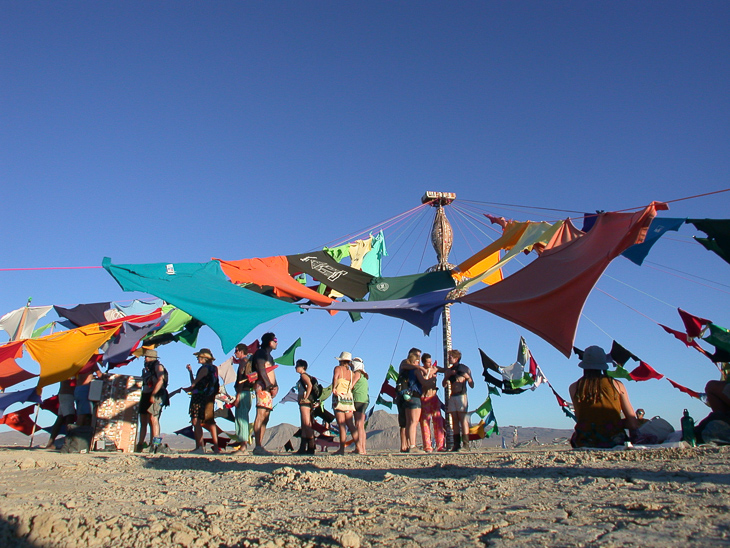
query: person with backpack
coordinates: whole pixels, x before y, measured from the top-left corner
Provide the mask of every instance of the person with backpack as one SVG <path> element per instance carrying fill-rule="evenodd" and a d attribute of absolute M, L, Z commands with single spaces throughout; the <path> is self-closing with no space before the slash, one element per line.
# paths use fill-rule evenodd
<path fill-rule="evenodd" d="M 209 349 L 204 348 L 194 354 L 197 358 L 200 366 L 194 379 L 190 363 L 186 366 L 190 375 L 191 385 L 183 390 L 191 394 L 191 400 L 189 410 L 193 427 L 196 444 L 196 448 L 192 453 L 206 453 L 203 438 L 203 427 L 210 432 L 213 444 L 213 453 L 220 453 L 218 442 L 217 426 L 214 419 L 215 398 L 220 388 L 220 383 L 217 368 L 214 364 L 214 357 Z"/>
<path fill-rule="evenodd" d="M 296 360 L 295 369 L 300 376 L 297 386 L 298 390 L 298 400 L 301 420 L 300 439 L 300 447 L 296 454 L 314 454 L 316 449 L 314 438 L 314 431 L 312 425 L 312 408 L 317 402 L 322 392 L 322 388 L 317 379 L 307 373 L 308 363 L 302 359 Z"/>
<path fill-rule="evenodd" d="M 144 447 L 144 441 L 146 437 L 148 423 L 151 431 L 151 437 L 150 452 L 155 453 L 160 449 L 162 439 L 160 435 L 160 418 L 163 407 L 169 405 L 169 399 L 167 391 L 168 377 L 168 372 L 158 359 L 158 352 L 152 348 L 143 347 L 138 355 L 144 358 L 144 365 L 142 373 L 142 390 L 139 407 L 140 431 L 136 451 L 141 452 Z"/>

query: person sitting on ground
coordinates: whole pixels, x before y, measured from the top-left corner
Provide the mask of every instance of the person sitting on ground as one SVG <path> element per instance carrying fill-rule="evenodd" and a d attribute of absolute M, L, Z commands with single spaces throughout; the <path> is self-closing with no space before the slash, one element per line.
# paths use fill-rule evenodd
<path fill-rule="evenodd" d="M 363 361 L 360 357 L 355 357 L 352 362 L 354 375 L 352 391 L 355 409 L 354 414 L 354 421 L 357 432 L 357 441 L 356 448 L 354 452 L 362 455 L 366 454 L 366 437 L 365 426 L 366 414 L 369 403 L 369 375 L 365 370 Z"/>
<path fill-rule="evenodd" d="M 628 439 L 624 428 L 628 428 L 633 437 L 639 425 L 625 387 L 622 382 L 607 375 L 610 359 L 602 348 L 595 346 L 586 347 L 579 365 L 584 371 L 582 377 L 570 386 L 569 391 L 575 410 L 576 420 L 575 431 L 571 439 L 571 446 L 578 447 L 608 448 L 624 444 Z"/>
<path fill-rule="evenodd" d="M 430 453 L 433 449 L 431 441 L 431 423 L 433 424 L 434 436 L 437 451 L 445 451 L 445 438 L 444 423 L 441 411 L 441 403 L 439 400 L 437 392 L 437 367 L 434 366 L 431 355 L 426 353 L 422 357 L 422 364 L 428 372 L 425 377 L 422 387 L 423 392 L 421 396 L 421 414 L 420 421 L 422 437 L 425 451 Z"/>
<path fill-rule="evenodd" d="M 730 415 L 730 376 L 725 372 L 729 369 L 728 364 L 724 364 L 722 368 L 722 380 L 712 380 L 707 383 L 705 387 L 705 392 L 707 396 L 707 404 L 714 412 L 726 415 Z"/>
<path fill-rule="evenodd" d="M 301 425 L 300 430 L 300 447 L 296 454 L 314 454 L 316 449 L 312 419 L 312 408 L 314 403 L 312 392 L 314 386 L 311 376 L 307 373 L 308 363 L 302 359 L 297 359 L 295 366 L 296 371 L 301 377 L 297 383 Z"/>
<path fill-rule="evenodd" d="M 351 369 L 352 356 L 350 352 L 342 352 L 339 357 L 334 358 L 338 360 L 338 365 L 334 368 L 332 386 L 332 404 L 336 419 L 338 424 L 340 437 L 339 448 L 335 454 L 344 455 L 346 445 L 347 427 L 352 434 L 353 440 L 357 445 L 357 431 L 354 422 L 354 400 L 352 399 L 352 389 L 354 382 L 354 375 Z"/>
<path fill-rule="evenodd" d="M 64 425 L 65 427 L 74 423 L 76 418 L 76 411 L 74 403 L 75 377 L 60 382 L 58 395 L 59 407 L 56 420 L 53 425 L 51 430 L 49 439 L 46 448 L 50 449 L 55 446 L 55 441 Z"/>
<path fill-rule="evenodd" d="M 640 408 L 636 410 L 636 417 L 638 425 L 640 426 L 650 421 L 649 420 L 645 418 L 645 410 Z"/>
<path fill-rule="evenodd" d="M 142 390 L 139 408 L 139 416 L 140 426 L 139 437 L 136 449 L 140 453 L 143 449 L 149 423 L 151 432 L 150 452 L 156 453 L 160 448 L 162 440 L 159 420 L 161 415 L 163 406 L 167 404 L 167 394 L 168 372 L 158 359 L 158 354 L 155 349 L 143 347 L 139 353 L 144 359 L 144 364 L 142 374 Z"/>
<path fill-rule="evenodd" d="M 451 451 L 469 450 L 469 433 L 470 429 L 468 412 L 467 386 L 474 389 L 474 383 L 470 368 L 460 362 L 462 355 L 459 350 L 453 349 L 448 352 L 448 360 L 449 366 L 445 372 L 445 377 L 442 383 L 444 387 L 450 385 L 451 393 L 447 405 L 447 409 L 452 418 L 454 443 Z"/>
<path fill-rule="evenodd" d="M 191 364 L 186 365 L 190 375 L 191 385 L 183 390 L 191 393 L 191 399 L 189 411 L 194 431 L 196 446 L 194 453 L 206 453 L 203 436 L 203 428 L 209 431 L 211 435 L 214 453 L 220 453 L 220 448 L 218 444 L 218 428 L 215 422 L 214 415 L 215 399 L 219 389 L 218 370 L 214 363 L 214 357 L 209 349 L 204 348 L 194 354 L 201 366 L 198 370 L 196 375 L 193 379 Z"/>

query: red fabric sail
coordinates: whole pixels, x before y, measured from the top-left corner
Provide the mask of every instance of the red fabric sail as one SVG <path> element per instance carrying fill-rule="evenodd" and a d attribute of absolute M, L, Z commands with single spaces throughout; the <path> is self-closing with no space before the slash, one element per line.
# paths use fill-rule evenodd
<path fill-rule="evenodd" d="M 14 360 L 22 357 L 24 340 L 13 342 L 0 346 L 0 389 L 5 390 L 9 387 L 29 379 L 38 376 L 20 368 Z"/>
<path fill-rule="evenodd" d="M 637 213 L 599 213 L 595 226 L 590 232 L 564 244 L 546 251 L 532 263 L 499 283 L 463 297 L 458 300 L 486 310 L 528 329 L 547 341 L 569 358 L 580 315 L 588 295 L 611 261 L 632 245 L 643 242 L 647 230 L 658 209 L 667 209 L 666 204 L 656 202 Z"/>
<path fill-rule="evenodd" d="M 286 256 L 274 256 L 272 257 L 246 259 L 235 261 L 226 261 L 219 259 L 213 259 L 219 262 L 223 271 L 235 284 L 250 283 L 263 287 L 270 286 L 274 288 L 274 294 L 279 297 L 289 297 L 299 299 L 307 299 L 320 306 L 326 306 L 332 303 L 332 299 L 312 290 L 295 280 L 288 272 L 289 264 Z"/>
<path fill-rule="evenodd" d="M 692 315 L 681 309 L 677 309 L 685 326 L 687 335 L 690 337 L 695 338 L 699 337 L 704 326 L 709 325 L 712 321 Z"/>
<path fill-rule="evenodd" d="M 668 378 L 665 380 L 668 380 L 672 385 L 673 386 L 682 392 L 686 393 L 692 397 L 697 399 L 701 399 L 701 395 L 699 393 L 692 390 L 683 386 Z"/>
<path fill-rule="evenodd" d="M 0 418 L 0 424 L 4 424 L 28 436 L 32 435 L 34 422 L 30 416 L 34 411 L 35 404 L 15 412 L 11 413 L 7 413 Z"/>
<path fill-rule="evenodd" d="M 635 381 L 646 381 L 652 379 L 661 379 L 665 377 L 659 373 L 646 363 L 640 360 L 640 365 L 630 372 L 630 377 Z"/>

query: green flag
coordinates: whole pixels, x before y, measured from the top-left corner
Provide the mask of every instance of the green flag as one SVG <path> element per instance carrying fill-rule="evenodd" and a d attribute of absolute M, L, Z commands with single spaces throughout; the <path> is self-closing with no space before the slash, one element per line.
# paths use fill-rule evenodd
<path fill-rule="evenodd" d="M 398 373 L 392 365 L 390 365 L 386 378 L 392 380 L 397 383 L 399 375 Z"/>
<path fill-rule="evenodd" d="M 492 410 L 492 405 L 491 398 L 488 396 L 484 403 L 477 409 L 475 411 L 476 415 L 477 413 L 483 420 Z"/>
<path fill-rule="evenodd" d="M 31 335 L 31 338 L 36 338 L 41 336 L 45 330 L 54 325 L 56 323 L 55 321 L 34 330 Z"/>
<path fill-rule="evenodd" d="M 518 380 L 512 380 L 508 381 L 512 389 L 522 388 L 522 387 L 534 384 L 534 380 L 532 376 L 528 372 L 524 372 L 523 377 Z"/>
<path fill-rule="evenodd" d="M 614 371 L 609 370 L 606 372 L 607 376 L 614 378 L 633 380 L 630 375 L 628 371 L 622 366 L 618 365 Z"/>
<path fill-rule="evenodd" d="M 294 366 L 295 362 L 295 353 L 296 349 L 302 345 L 301 338 L 298 338 L 284 353 L 282 356 L 273 361 L 279 365 Z"/>
<path fill-rule="evenodd" d="M 392 409 L 393 402 L 389 401 L 386 400 L 382 398 L 382 395 L 379 395 L 376 400 L 376 404 L 380 404 L 389 408 Z"/>
<path fill-rule="evenodd" d="M 499 430 L 498 425 L 495 420 L 493 425 L 489 430 L 485 430 L 485 436 L 488 438 L 493 435 L 499 435 Z"/>
<path fill-rule="evenodd" d="M 709 323 L 710 335 L 704 338 L 703 340 L 716 347 L 724 350 L 730 352 L 730 330 L 714 324 Z"/>
<path fill-rule="evenodd" d="M 498 388 L 490 385 L 489 388 L 489 395 L 501 396 L 501 394 Z"/>

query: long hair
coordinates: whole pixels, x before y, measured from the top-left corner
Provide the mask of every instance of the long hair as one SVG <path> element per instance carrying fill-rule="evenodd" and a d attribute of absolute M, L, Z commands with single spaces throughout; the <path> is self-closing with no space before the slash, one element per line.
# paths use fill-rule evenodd
<path fill-rule="evenodd" d="M 597 403 L 599 399 L 601 391 L 601 379 L 607 377 L 605 371 L 586 369 L 578 382 L 576 389 L 576 400 L 580 402 L 593 403 Z M 610 383 L 613 390 L 617 392 L 617 390 L 614 384 Z"/>

